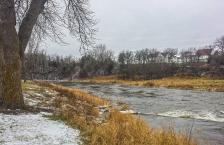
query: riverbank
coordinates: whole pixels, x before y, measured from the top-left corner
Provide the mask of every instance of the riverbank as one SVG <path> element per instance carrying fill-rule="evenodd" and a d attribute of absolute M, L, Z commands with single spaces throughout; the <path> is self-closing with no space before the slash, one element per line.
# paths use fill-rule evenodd
<path fill-rule="evenodd" d="M 92 95 L 88 94 L 81 90 L 67 88 L 59 86 L 52 84 L 40 82 L 30 82 L 23 85 L 25 97 L 25 102 L 27 105 L 31 105 L 35 108 L 41 110 L 48 110 L 48 112 L 52 112 L 52 115 L 44 115 L 53 120 L 60 120 L 64 122 L 70 126 L 81 131 L 80 136 L 83 144 L 109 144 L 113 145 L 122 144 L 163 144 L 174 145 L 172 144 L 185 145 L 194 145 L 198 144 L 190 134 L 175 133 L 173 127 L 163 128 L 165 129 L 150 128 L 146 123 L 146 122 L 131 114 L 122 114 L 118 109 L 110 107 L 110 102 L 107 101 Z M 35 100 L 39 98 L 39 101 Z M 34 99 L 35 101 L 31 101 Z"/>
<path fill-rule="evenodd" d="M 14 110 L 10 110 L 5 108 L 0 108 L 0 145 L 13 145 L 18 144 L 16 145 L 34 144 L 38 145 L 59 144 L 71 144 L 76 145 L 81 144 L 79 137 L 80 131 L 71 127 L 66 125 L 64 122 L 54 121 L 44 116 L 49 115 L 53 114 L 52 104 L 54 99 L 55 93 L 48 90 L 48 89 L 40 87 L 30 82 L 23 85 L 23 94 L 26 107 L 22 110 L 18 109 Z"/>
<path fill-rule="evenodd" d="M 191 90 L 198 90 L 211 91 L 215 91 L 224 92 L 224 80 L 213 79 L 209 78 L 190 78 L 184 77 L 186 78 L 176 77 L 172 77 L 160 79 L 150 80 L 122 80 L 117 78 L 117 76 L 104 76 L 102 77 L 98 77 L 90 79 L 81 80 L 75 81 L 78 82 L 94 83 L 111 84 L 119 84 L 132 85 L 150 87 L 158 87 L 173 88 Z"/>

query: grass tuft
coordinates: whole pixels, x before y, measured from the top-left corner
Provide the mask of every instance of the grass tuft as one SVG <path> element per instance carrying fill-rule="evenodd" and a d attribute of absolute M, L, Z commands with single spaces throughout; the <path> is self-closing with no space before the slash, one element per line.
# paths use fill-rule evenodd
<path fill-rule="evenodd" d="M 117 103 L 119 105 L 124 105 L 126 103 L 124 101 L 120 100 L 118 100 Z"/>
<path fill-rule="evenodd" d="M 129 110 L 129 107 L 126 105 L 122 107 L 121 110 L 124 111 Z"/>
<path fill-rule="evenodd" d="M 144 85 L 142 86 L 153 87 L 154 85 L 154 83 L 150 81 L 142 84 Z"/>

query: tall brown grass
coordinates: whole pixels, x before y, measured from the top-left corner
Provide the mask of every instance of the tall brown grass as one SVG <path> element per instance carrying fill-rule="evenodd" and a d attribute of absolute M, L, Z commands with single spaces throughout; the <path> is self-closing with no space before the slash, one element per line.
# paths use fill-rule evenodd
<path fill-rule="evenodd" d="M 102 122 L 98 122 L 93 118 L 99 117 L 98 111 L 95 107 L 91 107 L 92 105 L 96 106 L 105 104 L 107 102 L 95 96 L 91 96 L 83 91 L 74 89 L 70 89 L 52 84 L 41 82 L 34 82 L 37 84 L 44 87 L 48 87 L 60 93 L 63 97 L 56 99 L 55 107 L 60 108 L 60 112 L 49 117 L 62 120 L 67 122 L 71 126 L 80 130 L 82 139 L 84 144 L 89 145 L 198 145 L 197 140 L 190 138 L 186 135 L 181 133 L 175 133 L 173 128 L 159 129 L 151 128 L 147 125 L 145 121 L 140 119 L 134 115 L 130 114 L 122 114 L 118 109 L 112 108 L 110 112 Z M 79 105 L 83 102 L 88 102 L 90 107 L 85 107 L 81 109 Z M 85 110 L 85 114 L 78 113 L 77 109 L 78 111 L 83 109 Z M 62 98 L 67 96 L 67 100 Z M 89 110 L 92 113 L 88 113 Z M 66 104 L 67 108 L 64 107 Z"/>
<path fill-rule="evenodd" d="M 90 126 L 88 131 L 85 133 L 89 135 L 88 141 L 85 143 L 92 145 L 100 144 L 103 145 L 196 145 L 198 141 L 194 140 L 189 140 L 186 135 L 185 135 L 181 133 L 176 134 L 173 129 L 174 128 L 169 128 L 161 130 L 162 129 L 151 128 L 147 125 L 145 121 L 138 119 L 135 115 L 129 114 L 123 114 L 117 109 L 113 109 L 110 114 L 106 120 L 107 123 L 102 125 L 97 125 Z"/>
<path fill-rule="evenodd" d="M 164 87 L 169 88 L 188 89 L 200 90 L 213 91 L 219 91 L 224 92 L 224 80 L 219 79 L 205 78 L 190 78 L 184 77 L 186 78 L 177 77 L 173 77 L 160 79 L 148 80 L 123 80 L 119 79 L 115 76 L 106 76 L 102 77 L 99 77 L 91 79 L 81 80 L 84 82 L 100 83 L 107 84 L 111 84 L 115 83 L 120 84 L 133 85 L 151 87 Z"/>
<path fill-rule="evenodd" d="M 55 85 L 55 84 L 43 82 L 35 81 L 35 84 L 37 84 L 44 87 L 48 87 L 54 90 L 71 99 L 77 99 L 82 101 L 86 101 L 86 102 L 95 106 L 104 105 L 108 104 L 109 103 L 105 100 L 95 96 L 87 93 L 79 89 L 73 89 L 60 86 Z"/>

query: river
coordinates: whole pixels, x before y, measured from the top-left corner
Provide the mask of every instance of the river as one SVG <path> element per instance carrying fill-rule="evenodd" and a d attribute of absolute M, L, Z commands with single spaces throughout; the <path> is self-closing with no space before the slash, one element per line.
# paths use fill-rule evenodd
<path fill-rule="evenodd" d="M 135 86 L 112 84 L 101 84 L 79 83 L 61 83 L 60 81 L 60 85 L 72 88 L 78 88 L 83 90 L 87 92 L 106 99 L 112 100 L 115 107 L 118 107 L 116 103 L 119 100 L 123 100 L 129 107 L 129 108 L 135 112 L 139 112 L 138 117 L 142 118 L 151 126 L 160 128 L 169 126 L 173 126 L 176 132 L 181 131 L 190 135 L 198 138 L 200 144 L 204 144 L 208 141 L 213 144 L 224 144 L 224 92 L 214 92 L 191 90 L 168 89 L 166 88 L 152 88 Z"/>

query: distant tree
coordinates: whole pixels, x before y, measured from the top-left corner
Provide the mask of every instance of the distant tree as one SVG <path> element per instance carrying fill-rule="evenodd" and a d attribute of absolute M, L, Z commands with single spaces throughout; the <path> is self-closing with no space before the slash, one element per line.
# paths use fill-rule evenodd
<path fill-rule="evenodd" d="M 128 50 L 125 51 L 125 56 L 126 64 L 128 65 L 132 63 L 133 59 L 133 52 Z"/>
<path fill-rule="evenodd" d="M 137 63 L 142 64 L 143 60 L 142 55 L 142 51 L 138 50 L 135 52 L 135 61 L 137 61 Z"/>
<path fill-rule="evenodd" d="M 197 53 L 196 55 L 197 51 L 196 47 L 190 47 L 187 49 L 189 62 L 192 64 L 196 61 L 196 57 Z"/>
<path fill-rule="evenodd" d="M 164 50 L 163 53 L 167 53 L 166 54 L 168 58 L 168 62 L 170 63 L 174 56 L 177 55 L 178 51 L 178 49 L 174 48 L 168 48 Z"/>
<path fill-rule="evenodd" d="M 183 58 L 183 62 L 185 63 L 190 62 L 193 60 L 193 56 L 195 55 L 196 49 L 195 47 L 190 47 L 187 49 L 182 49 L 180 53 L 182 58 Z"/>
<path fill-rule="evenodd" d="M 118 60 L 119 64 L 123 66 L 125 63 L 125 52 L 123 51 L 121 52 L 120 52 L 118 56 Z"/>
<path fill-rule="evenodd" d="M 218 48 L 220 51 L 222 56 L 223 54 L 224 56 L 224 36 L 219 37 L 221 38 L 217 38 L 215 42 L 214 41 L 214 46 Z"/>
<path fill-rule="evenodd" d="M 148 52 L 148 58 L 152 59 L 151 60 L 151 63 L 155 63 L 156 61 L 156 59 L 158 55 L 160 52 L 156 50 L 158 49 L 153 48 L 151 49 L 149 49 Z"/>
<path fill-rule="evenodd" d="M 98 44 L 92 49 L 87 51 L 83 57 L 81 59 L 80 63 L 81 69 L 85 69 L 88 72 L 87 75 L 83 75 L 87 77 L 99 76 L 109 74 L 111 74 L 114 66 L 114 52 L 111 50 L 109 50 L 107 49 L 105 44 Z"/>

